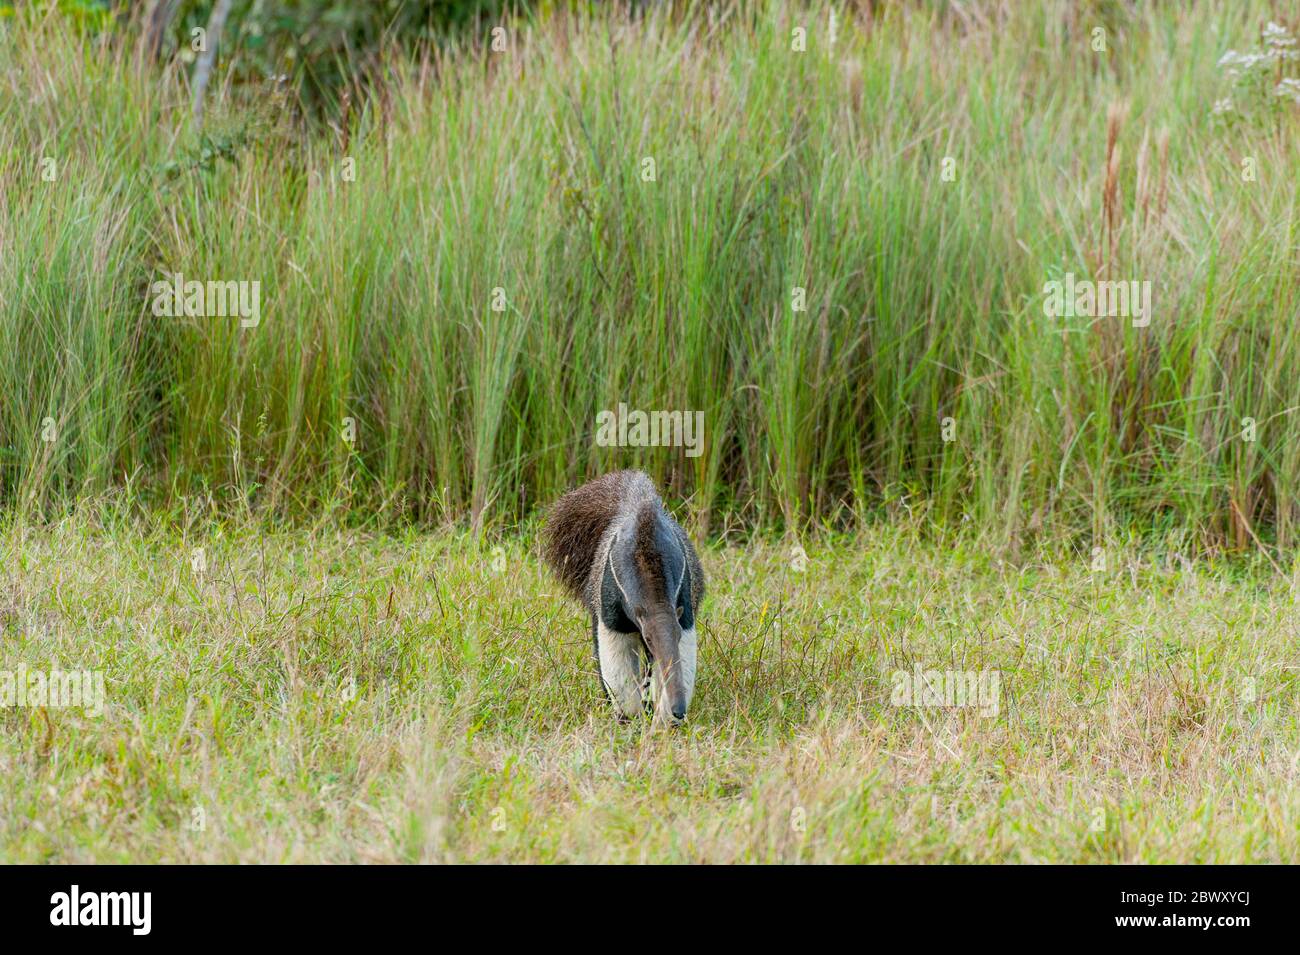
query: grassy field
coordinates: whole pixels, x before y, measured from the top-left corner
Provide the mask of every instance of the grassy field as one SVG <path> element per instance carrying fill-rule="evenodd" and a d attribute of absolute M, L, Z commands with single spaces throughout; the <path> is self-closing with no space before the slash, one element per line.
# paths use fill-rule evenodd
<path fill-rule="evenodd" d="M 107 688 L 102 714 L 55 708 L 0 709 L 0 859 L 7 861 L 843 861 L 1294 862 L 1300 860 L 1300 664 L 1292 583 L 1253 571 L 1120 551 L 1101 555 L 1037 554 L 1010 563 L 974 540 L 933 543 L 899 523 L 809 545 L 802 572 L 787 545 L 710 546 L 702 554 L 713 590 L 703 613 L 699 689 L 688 726 L 675 732 L 615 723 L 598 692 L 585 619 L 561 598 L 521 538 L 489 549 L 456 532 L 392 537 L 323 531 L 277 534 L 210 524 L 138 525 L 83 516 L 43 529 L 11 524 L 0 537 L 0 635 L 6 666 L 102 670 Z M 893 673 L 913 669 L 999 672 L 1000 694 L 991 708 L 894 706 Z"/>
<path fill-rule="evenodd" d="M 423 56 L 395 45 L 344 114 L 306 122 L 286 81 L 257 82 L 223 53 L 198 128 L 184 56 L 153 61 L 129 24 L 0 6 L 0 861 L 1300 861 L 1300 644 L 1296 641 L 1300 530 L 1300 22 L 1270 0 L 813 3 L 660 4 L 635 16 L 615 4 L 543 4 L 505 26 L 501 50 L 471 31 Z M 586 622 L 539 567 L 534 548 L 541 506 L 584 479 L 617 467 L 643 467 L 699 543 L 712 586 L 702 614 L 700 682 L 687 727 L 671 732 L 615 723 L 599 692 Z M 620 406 L 703 414 L 701 450 L 599 445 L 598 416 Z M 259 283 L 259 318 L 156 314 L 156 281 Z M 1150 283 L 1150 314 L 1046 315 L 1046 288 L 1064 281 Z M 81 670 L 103 679 L 103 707 L 5 703 L 30 673 Z M 996 679 L 986 705 L 915 705 L 898 697 L 900 678 Z"/>

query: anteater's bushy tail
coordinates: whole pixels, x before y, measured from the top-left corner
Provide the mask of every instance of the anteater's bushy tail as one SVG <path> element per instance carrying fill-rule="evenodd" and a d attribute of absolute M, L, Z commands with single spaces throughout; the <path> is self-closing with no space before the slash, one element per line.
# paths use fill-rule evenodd
<path fill-rule="evenodd" d="M 637 471 L 618 471 L 606 475 L 567 493 L 553 505 L 546 524 L 543 543 L 545 559 L 564 586 L 578 600 L 585 602 L 585 588 L 602 536 L 638 483 L 644 481 L 653 495 L 653 487 L 646 476 Z"/>

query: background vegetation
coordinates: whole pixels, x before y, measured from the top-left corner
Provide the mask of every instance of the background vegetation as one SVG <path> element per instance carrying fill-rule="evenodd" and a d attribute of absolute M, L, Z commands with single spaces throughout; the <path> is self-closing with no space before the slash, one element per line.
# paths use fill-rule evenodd
<path fill-rule="evenodd" d="M 1043 532 L 1083 545 L 1136 535 L 1182 546 L 1282 551 L 1296 544 L 1300 471 L 1296 104 L 1273 90 L 1296 66 L 1281 53 L 1234 79 L 1218 62 L 1228 50 L 1268 52 L 1260 29 L 1284 17 L 1268 2 L 840 5 L 832 44 L 829 6 L 776 3 L 529 9 L 525 18 L 472 11 L 455 32 L 396 37 L 373 24 L 338 27 L 364 37 L 364 84 L 287 67 L 336 54 L 307 55 L 292 18 L 312 4 L 236 5 L 201 131 L 192 121 L 184 31 L 209 8 L 183 3 L 159 57 L 150 56 L 141 19 L 19 9 L 0 28 L 0 502 L 43 515 L 84 494 L 121 493 L 166 505 L 193 499 L 278 519 L 327 512 L 362 520 L 510 525 L 570 485 L 613 466 L 641 465 L 663 482 L 700 528 L 847 526 L 868 515 L 924 511 L 938 526 L 976 525 L 1016 548 Z M 1048 320 L 1041 310 L 1043 283 L 1064 275 L 1152 281 L 1154 316 L 1145 329 L 1119 318 Z M 188 277 L 261 281 L 262 323 L 152 316 L 148 284 L 176 270 Z M 594 415 L 623 401 L 636 408 L 704 410 L 705 451 L 597 448 Z M 254 41 L 279 9 L 289 42 Z M 493 53 L 488 29 L 500 23 L 508 48 Z M 807 288 L 807 312 L 791 310 L 794 286 Z M 807 29 L 807 52 L 791 51 L 793 28 Z M 1244 417 L 1258 421 L 1257 441 L 1242 440 Z M 656 181 L 642 181 L 643 158 L 654 157 Z M 341 439 L 346 418 L 356 421 L 356 444 Z M 493 288 L 503 288 L 508 308 L 492 311 Z"/>

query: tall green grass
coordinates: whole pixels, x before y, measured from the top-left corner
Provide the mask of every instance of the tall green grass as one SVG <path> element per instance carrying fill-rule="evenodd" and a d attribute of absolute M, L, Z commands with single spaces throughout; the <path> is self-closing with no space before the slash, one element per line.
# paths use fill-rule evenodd
<path fill-rule="evenodd" d="M 190 126 L 183 72 L 146 66 L 129 32 L 95 40 L 54 19 L 9 21 L 0 30 L 0 494 L 7 505 L 41 509 L 126 484 L 146 497 L 210 496 L 216 504 L 293 517 L 331 507 L 387 518 L 508 525 L 576 482 L 616 465 L 645 467 L 707 530 L 851 523 L 877 511 L 924 510 L 943 525 L 974 523 L 1015 545 L 1038 533 L 1063 533 L 1087 545 L 1117 536 L 1186 535 L 1216 547 L 1286 549 L 1296 544 L 1300 469 L 1296 108 L 1242 101 L 1231 124 L 1210 114 L 1228 87 L 1217 61 L 1228 48 L 1253 49 L 1263 22 L 1284 17 L 1269 4 L 898 4 L 870 13 L 839 9 L 837 42 L 828 43 L 828 6 L 768 3 L 627 13 L 601 7 L 510 24 L 506 53 L 468 42 L 422 62 L 393 57 L 387 79 L 344 129 L 299 130 L 277 86 L 260 98 L 213 102 L 203 140 Z M 1042 315 L 1042 284 L 1071 271 L 1078 277 L 1151 280 L 1155 315 L 1145 329 L 1118 318 L 1052 320 Z M 150 315 L 147 284 L 175 270 L 188 277 L 262 282 L 262 324 Z M 595 415 L 623 401 L 633 408 L 703 410 L 705 450 L 597 447 Z M 57 182 L 40 181 L 42 155 L 61 159 Z M 807 29 L 807 52 L 791 50 L 794 27 Z M 1241 439 L 1244 417 L 1259 422 L 1256 442 Z M 1094 28 L 1106 29 L 1107 52 L 1091 49 Z M 59 423 L 55 441 L 41 440 L 46 416 Z M 1244 157 L 1255 159 L 1257 181 L 1242 181 Z M 793 288 L 806 289 L 806 312 L 792 309 Z"/>

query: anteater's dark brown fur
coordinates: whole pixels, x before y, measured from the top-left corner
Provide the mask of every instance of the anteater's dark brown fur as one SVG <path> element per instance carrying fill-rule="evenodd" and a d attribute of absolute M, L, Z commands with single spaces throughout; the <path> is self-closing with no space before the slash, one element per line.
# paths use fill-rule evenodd
<path fill-rule="evenodd" d="M 666 597 L 664 567 L 654 539 L 655 515 L 664 508 L 651 479 L 640 471 L 624 470 L 608 474 L 567 493 L 554 504 L 548 517 L 543 540 L 544 556 L 566 589 L 589 609 L 596 608 L 599 575 L 593 573 L 600 549 L 611 523 L 624 516 L 629 508 L 635 508 L 637 537 L 634 557 L 639 575 L 654 596 Z M 677 534 L 688 563 L 692 603 L 697 609 L 704 596 L 704 579 L 694 547 L 679 526 L 664 512 Z"/>
<path fill-rule="evenodd" d="M 629 476 L 635 472 L 622 471 L 611 473 L 567 493 L 553 505 L 547 521 L 544 538 L 544 557 L 568 591 L 579 600 L 585 602 L 587 581 L 603 533 L 618 513 Z"/>

